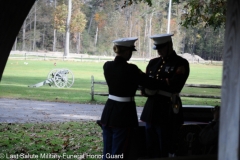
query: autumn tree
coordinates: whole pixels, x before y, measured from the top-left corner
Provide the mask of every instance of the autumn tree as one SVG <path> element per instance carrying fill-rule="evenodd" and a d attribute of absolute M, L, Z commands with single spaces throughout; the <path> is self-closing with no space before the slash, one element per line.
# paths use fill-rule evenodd
<path fill-rule="evenodd" d="M 75 43 L 76 41 L 76 49 L 78 54 L 80 53 L 80 49 L 81 49 L 80 45 L 81 39 L 81 34 L 85 28 L 86 26 L 87 21 L 86 18 L 85 14 L 81 12 L 81 3 L 77 0 L 73 0 L 73 9 L 72 14 L 70 28 L 72 34 L 73 32 Z"/>
<path fill-rule="evenodd" d="M 68 56 L 69 51 L 69 47 L 70 33 L 73 33 L 73 41 L 74 39 L 76 43 L 77 53 L 80 53 L 80 36 L 83 30 L 85 29 L 86 23 L 87 22 L 85 14 L 81 12 L 81 4 L 79 1 L 75 0 L 67 1 L 69 2 L 68 6 L 63 3 L 56 7 L 56 9 L 54 13 L 54 28 L 63 33 L 65 32 L 66 33 L 65 42 L 65 47 L 64 56 Z M 67 23 L 66 21 L 67 18 Z M 70 7 L 69 5 L 70 3 Z"/>
<path fill-rule="evenodd" d="M 215 29 L 220 27 L 225 24 L 226 20 L 226 0 L 208 0 L 210 1 L 202 0 L 190 0 L 184 7 L 184 13 L 182 16 L 182 20 L 181 25 L 182 25 L 187 28 L 187 27 L 191 26 L 195 26 L 200 23 L 205 27 L 211 26 Z"/>
<path fill-rule="evenodd" d="M 63 3 L 59 3 L 55 8 L 54 12 L 53 13 L 53 27 L 55 31 L 56 29 L 55 34 L 54 38 L 55 37 L 57 36 L 57 32 L 61 33 L 63 38 L 63 34 L 65 33 L 65 29 L 67 14 L 67 5 L 66 5 Z M 54 43 L 55 47 L 57 42 L 55 38 L 55 40 Z M 63 47 L 63 42 L 62 45 Z"/>
<path fill-rule="evenodd" d="M 152 50 L 152 40 L 148 37 L 154 34 L 167 33 L 168 24 L 168 14 L 169 0 L 151 0 L 151 7 L 147 1 L 141 0 L 132 1 L 132 5 L 128 5 L 129 0 L 117 0 L 113 1 L 99 0 L 84 0 L 84 4 L 82 0 L 72 0 L 73 3 L 71 12 L 69 48 L 72 52 L 93 54 L 96 55 L 115 55 L 112 51 L 112 40 L 123 37 L 138 37 L 138 41 L 136 42 L 137 52 L 132 56 L 150 58 L 158 56 L 157 52 Z M 41 48 L 41 50 L 55 50 L 56 47 L 59 51 L 64 51 L 65 43 L 66 22 L 68 9 L 68 0 L 43 0 L 37 2 L 30 12 L 17 38 L 14 49 L 34 50 Z M 193 0 L 180 0 L 182 1 L 173 0 L 171 9 L 170 32 L 175 34 L 173 35 L 174 47 L 177 53 L 188 53 L 200 55 L 205 59 L 215 59 L 220 60 L 222 55 L 222 40 L 224 32 L 224 26 L 219 29 L 214 29 L 202 21 L 193 27 L 190 25 L 186 28 L 179 24 L 184 21 L 185 17 L 191 13 L 190 8 L 186 5 L 190 5 Z M 54 23 L 49 23 L 52 18 Z M 202 1 L 196 1 L 196 5 Z"/>
<path fill-rule="evenodd" d="M 71 21 L 72 7 L 72 0 L 68 0 L 68 8 L 67 17 L 66 24 L 65 28 L 66 26 L 66 32 L 65 30 L 66 35 L 65 40 L 64 52 L 64 56 L 67 57 L 69 53 L 69 49 L 70 33 L 70 25 Z"/>
<path fill-rule="evenodd" d="M 182 16 L 182 20 L 180 24 L 186 28 L 190 26 L 195 26 L 200 23 L 205 27 L 210 26 L 214 28 L 215 29 L 220 27 L 225 24 L 226 20 L 226 18 L 227 0 L 173 0 L 173 3 L 187 3 L 184 7 L 183 13 Z M 150 6 L 152 6 L 152 1 L 154 0 L 124 0 L 124 2 L 121 7 L 126 7 L 133 4 L 134 3 L 144 2 L 148 4 Z M 113 0 L 116 2 L 122 1 L 120 0 Z"/>
<path fill-rule="evenodd" d="M 67 14 L 67 5 L 63 4 L 61 4 L 57 6 L 53 14 L 55 15 L 53 15 L 54 17 L 54 29 L 55 29 L 60 32 L 63 33 L 64 33 L 66 28 L 65 29 Z"/>
<path fill-rule="evenodd" d="M 103 12 L 99 12 L 95 14 L 94 18 L 97 24 L 95 38 L 94 42 L 95 46 L 97 45 L 98 35 L 99 30 L 100 30 L 105 26 L 106 22 L 105 20 L 106 18 L 105 14 Z"/>

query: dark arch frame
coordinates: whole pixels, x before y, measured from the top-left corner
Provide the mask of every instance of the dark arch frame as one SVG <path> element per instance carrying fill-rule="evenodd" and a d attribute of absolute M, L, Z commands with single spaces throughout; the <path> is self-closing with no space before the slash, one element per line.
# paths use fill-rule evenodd
<path fill-rule="evenodd" d="M 0 29 L 0 80 L 1 80 L 3 72 L 9 56 L 10 52 L 15 41 L 15 39 L 18 34 L 25 19 L 32 7 L 35 2 L 35 0 L 1 0 L 0 3 L 0 24 L 1 22 Z"/>

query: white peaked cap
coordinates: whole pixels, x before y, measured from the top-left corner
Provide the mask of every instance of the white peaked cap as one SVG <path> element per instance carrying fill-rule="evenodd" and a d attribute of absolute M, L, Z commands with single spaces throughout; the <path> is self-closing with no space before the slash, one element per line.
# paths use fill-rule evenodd
<path fill-rule="evenodd" d="M 120 46 L 133 47 L 136 40 L 138 40 L 138 38 L 136 37 L 129 37 L 127 38 L 121 38 L 113 41 L 114 44 L 118 46 Z"/>
<path fill-rule="evenodd" d="M 153 39 L 155 45 L 163 44 L 167 42 L 172 41 L 171 36 L 173 36 L 173 34 L 158 34 L 150 36 L 151 39 Z"/>

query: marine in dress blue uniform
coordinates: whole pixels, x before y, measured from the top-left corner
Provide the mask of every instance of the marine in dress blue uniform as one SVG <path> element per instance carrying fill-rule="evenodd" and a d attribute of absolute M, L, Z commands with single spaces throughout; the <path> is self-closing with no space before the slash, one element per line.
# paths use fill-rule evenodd
<path fill-rule="evenodd" d="M 160 90 L 149 90 L 148 88 L 144 88 L 142 91 L 144 95 L 149 96 L 146 102 L 140 119 L 146 123 L 146 137 L 147 149 L 148 157 L 154 158 L 161 157 L 166 157 L 175 153 L 175 134 L 183 122 L 182 108 L 182 104 L 179 95 L 188 77 L 190 69 L 189 68 L 189 64 L 187 60 L 177 55 L 172 46 L 172 40 L 171 38 L 172 34 L 158 34 L 150 37 L 154 42 L 154 49 L 157 50 L 160 57 L 152 59 L 147 66 L 146 70 L 146 74 L 154 79 L 158 79 L 160 83 L 166 83 Z M 159 149 L 155 150 L 156 148 L 154 144 L 156 141 L 156 136 L 158 140 Z"/>
<path fill-rule="evenodd" d="M 104 73 L 105 78 L 107 83 L 109 92 L 109 96 L 102 113 L 101 120 L 103 135 L 104 150 L 103 151 L 103 159 L 127 159 L 128 153 L 129 140 L 133 128 L 138 126 L 138 120 L 135 101 L 134 102 L 134 98 L 138 85 L 144 86 L 152 89 L 159 88 L 165 84 L 163 84 L 157 80 L 150 78 L 144 73 L 135 65 L 127 62 L 132 56 L 132 51 L 136 51 L 133 43 L 138 39 L 133 37 L 134 38 L 123 38 L 113 41 L 114 45 L 113 50 L 117 55 L 113 61 L 109 61 L 105 63 L 103 67 Z"/>

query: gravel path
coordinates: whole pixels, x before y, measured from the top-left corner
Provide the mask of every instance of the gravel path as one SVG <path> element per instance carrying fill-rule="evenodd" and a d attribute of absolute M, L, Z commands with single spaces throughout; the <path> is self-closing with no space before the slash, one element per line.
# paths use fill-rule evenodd
<path fill-rule="evenodd" d="M 102 105 L 83 104 L 79 104 L 52 102 L 36 101 L 30 100 L 10 99 L 4 98 L 0 98 L 0 123 L 23 123 L 32 122 L 30 123 L 39 122 L 53 122 L 76 121 L 96 120 L 100 119 L 100 117 L 104 106 Z M 137 107 L 138 117 L 142 111 L 142 107 Z"/>

